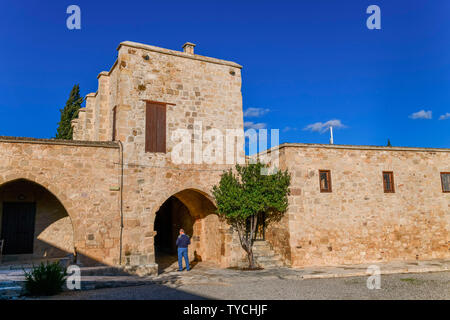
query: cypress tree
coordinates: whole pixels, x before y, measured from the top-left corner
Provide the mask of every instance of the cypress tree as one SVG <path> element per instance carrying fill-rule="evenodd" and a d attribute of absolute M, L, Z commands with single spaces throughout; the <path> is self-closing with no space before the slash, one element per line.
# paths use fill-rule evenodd
<path fill-rule="evenodd" d="M 387 146 L 390 147 L 392 146 L 390 140 L 391 139 L 388 139 Z"/>
<path fill-rule="evenodd" d="M 83 101 L 83 99 L 80 95 L 79 85 L 77 84 L 73 86 L 73 87 L 70 93 L 69 99 L 68 99 L 64 108 L 60 109 L 61 115 L 61 119 L 58 124 L 57 132 L 55 138 L 60 139 L 73 140 L 73 130 L 71 124 L 71 120 L 77 118 L 79 110 Z"/>

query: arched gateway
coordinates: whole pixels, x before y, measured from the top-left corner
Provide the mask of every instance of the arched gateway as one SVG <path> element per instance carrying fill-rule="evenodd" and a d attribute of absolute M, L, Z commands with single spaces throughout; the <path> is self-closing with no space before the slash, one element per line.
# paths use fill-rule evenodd
<path fill-rule="evenodd" d="M 63 205 L 54 194 L 40 184 L 24 179 L 17 179 L 0 185 L 0 240 L 3 240 L 3 262 L 29 261 L 64 257 L 74 252 L 74 233 L 71 219 Z"/>
<path fill-rule="evenodd" d="M 191 244 L 189 248 L 189 257 L 191 261 L 206 261 L 213 264 L 220 265 L 221 261 L 221 253 L 224 249 L 224 239 L 223 235 L 220 231 L 222 223 L 219 218 L 215 213 L 216 208 L 208 195 L 198 190 L 192 189 L 186 189 L 170 196 L 159 208 L 155 215 L 154 230 L 155 261 L 158 265 L 160 271 L 164 269 L 177 261 L 175 244 L 180 227 L 184 229 L 187 235 L 191 236 Z"/>

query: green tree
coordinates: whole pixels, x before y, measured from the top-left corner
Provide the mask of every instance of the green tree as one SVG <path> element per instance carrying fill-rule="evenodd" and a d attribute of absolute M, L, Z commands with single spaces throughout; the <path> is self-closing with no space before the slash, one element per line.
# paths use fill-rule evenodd
<path fill-rule="evenodd" d="M 236 165 L 236 174 L 230 169 L 222 174 L 219 184 L 213 187 L 212 192 L 215 198 L 217 206 L 217 213 L 222 218 L 236 230 L 237 230 L 242 248 L 246 251 L 250 269 L 255 268 L 253 253 L 253 244 L 256 236 L 256 232 L 258 223 L 264 223 L 266 227 L 272 222 L 279 221 L 288 208 L 288 196 L 290 192 L 289 188 L 291 177 L 289 172 L 277 170 L 274 174 L 266 175 L 260 173 L 268 166 L 258 162 L 259 163 L 249 164 L 244 166 Z"/>
<path fill-rule="evenodd" d="M 391 147 L 392 146 L 390 140 L 391 139 L 388 139 L 387 144 L 388 147 Z"/>
<path fill-rule="evenodd" d="M 69 99 L 68 99 L 64 108 L 60 110 L 61 114 L 61 118 L 58 124 L 57 133 L 55 137 L 57 139 L 62 139 L 73 140 L 73 129 L 71 125 L 71 121 L 76 118 L 77 118 L 79 110 L 84 99 L 80 95 L 79 84 L 75 84 L 70 93 Z"/>

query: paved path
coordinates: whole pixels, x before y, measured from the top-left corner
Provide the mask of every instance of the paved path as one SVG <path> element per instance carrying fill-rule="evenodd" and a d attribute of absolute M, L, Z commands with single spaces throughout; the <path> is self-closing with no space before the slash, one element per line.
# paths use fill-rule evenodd
<path fill-rule="evenodd" d="M 356 277 L 321 279 L 283 279 L 275 277 L 267 277 L 263 279 L 251 277 L 222 279 L 221 282 L 186 283 L 178 284 L 156 284 L 75 292 L 66 292 L 58 296 L 46 298 L 47 299 L 90 299 L 130 299 L 134 300 L 151 299 L 236 299 L 240 300 L 263 299 L 450 299 L 450 271 L 433 273 L 381 275 L 381 289 L 369 290 L 366 285 L 367 277 Z"/>
<path fill-rule="evenodd" d="M 351 265 L 336 267 L 315 267 L 299 269 L 287 268 L 278 268 L 253 271 L 245 271 L 230 269 L 220 269 L 206 263 L 199 263 L 189 272 L 176 272 L 176 265 L 166 268 L 164 273 L 157 276 L 147 277 L 134 276 L 122 273 L 114 274 L 113 267 L 99 268 L 88 268 L 82 269 L 82 289 L 95 289 L 96 292 L 64 293 L 61 297 L 84 297 L 97 294 L 99 288 L 131 287 L 110 291 L 119 294 L 124 293 L 124 299 L 142 299 L 153 298 L 157 299 L 176 298 L 184 299 L 205 298 L 251 299 L 251 289 L 247 289 L 247 284 L 259 292 L 267 292 L 279 290 L 274 299 L 300 299 L 312 297 L 329 297 L 314 285 L 323 284 L 323 288 L 329 287 L 324 283 L 329 283 L 331 288 L 336 283 L 335 291 L 330 291 L 330 297 L 336 299 L 340 297 L 352 281 L 361 282 L 358 288 L 364 291 L 368 290 L 364 282 L 368 275 L 367 270 L 370 265 Z M 449 293 L 448 280 L 450 265 L 450 260 L 432 260 L 434 261 L 393 262 L 378 265 L 383 279 L 391 279 L 388 275 L 397 274 L 392 279 L 397 279 L 401 285 L 400 290 L 407 285 L 424 284 L 418 288 L 418 295 L 423 298 L 434 295 L 433 286 L 436 286 L 436 292 L 440 296 L 440 288 L 444 287 Z M 23 270 L 0 268 L 0 294 L 3 287 L 14 288 L 14 283 L 19 284 L 23 279 Z M 417 281 L 399 280 L 399 277 L 408 277 L 408 273 L 418 277 L 422 272 L 425 282 Z M 21 287 L 17 289 L 6 289 L 4 296 L 20 295 Z M 444 284 L 439 281 L 432 282 L 430 277 L 443 277 Z M 298 291 L 298 288 L 307 288 L 311 282 L 311 291 Z M 430 291 L 429 296 L 420 294 L 421 289 Z M 357 297 L 361 292 L 357 291 L 350 291 L 350 297 L 355 293 Z M 266 299 L 271 297 L 261 296 L 254 296 L 255 299 Z M 360 280 L 345 280 L 351 277 L 360 277 Z M 409 298 L 407 289 L 401 297 Z M 316 291 L 321 294 L 315 296 L 312 292 Z M 449 299 L 448 295 L 443 294 L 444 299 Z M 424 272 L 439 272 L 434 274 L 428 274 Z M 414 291 L 409 292 L 414 295 Z"/>

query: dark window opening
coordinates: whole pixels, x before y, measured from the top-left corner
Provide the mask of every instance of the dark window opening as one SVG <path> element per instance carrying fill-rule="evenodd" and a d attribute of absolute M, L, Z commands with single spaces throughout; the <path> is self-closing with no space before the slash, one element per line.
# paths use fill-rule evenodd
<path fill-rule="evenodd" d="M 329 170 L 319 170 L 320 188 L 320 192 L 332 192 L 331 177 L 331 171 Z"/>
<path fill-rule="evenodd" d="M 394 183 L 394 179 L 393 172 L 389 172 L 385 171 L 384 173 L 383 171 L 383 178 L 384 192 L 387 193 L 393 193 L 395 192 Z"/>
<path fill-rule="evenodd" d="M 116 114 L 117 110 L 116 112 L 117 107 L 114 107 L 112 111 L 113 113 L 113 118 L 112 122 L 113 120 L 112 127 L 112 141 L 116 141 Z"/>

